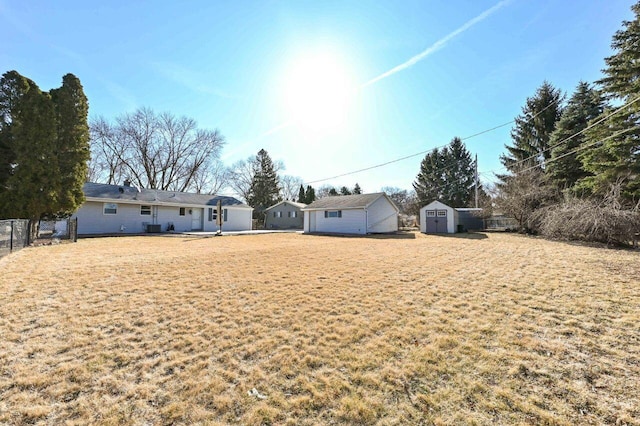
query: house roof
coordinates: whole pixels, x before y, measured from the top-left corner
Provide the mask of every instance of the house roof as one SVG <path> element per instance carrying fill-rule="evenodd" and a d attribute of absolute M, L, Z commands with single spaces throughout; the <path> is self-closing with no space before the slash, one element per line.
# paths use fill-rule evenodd
<path fill-rule="evenodd" d="M 307 205 L 303 203 L 299 203 L 287 200 L 284 200 L 276 204 L 265 209 L 265 211 L 272 209 L 283 204 L 287 204 L 291 205 L 300 209 L 305 208 Z"/>
<path fill-rule="evenodd" d="M 392 205 L 397 208 L 393 202 L 387 197 L 385 193 L 381 192 L 380 193 L 360 194 L 341 196 L 330 196 L 315 201 L 302 210 L 345 209 L 351 209 L 366 208 L 381 197 L 387 198 Z"/>
<path fill-rule="evenodd" d="M 219 199 L 223 206 L 233 206 L 251 208 L 235 198 L 227 196 L 219 196 L 208 194 L 200 194 L 171 191 L 166 191 L 151 189 L 140 189 L 134 186 L 114 185 L 94 183 L 85 183 L 83 187 L 83 191 L 87 199 L 100 199 L 112 201 L 133 202 L 154 204 L 197 205 L 216 206 Z"/>

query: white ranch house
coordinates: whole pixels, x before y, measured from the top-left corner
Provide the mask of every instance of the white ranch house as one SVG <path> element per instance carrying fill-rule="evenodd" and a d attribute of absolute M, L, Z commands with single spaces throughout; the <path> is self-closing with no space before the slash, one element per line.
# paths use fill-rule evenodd
<path fill-rule="evenodd" d="M 137 188 L 130 185 L 113 185 L 93 183 L 86 183 L 83 188 L 86 200 L 73 217 L 78 219 L 78 234 L 83 235 L 116 234 L 133 234 L 147 232 L 165 232 L 169 231 L 182 232 L 197 231 L 214 232 L 220 229 L 217 223 L 217 215 L 222 214 L 222 231 L 243 231 L 252 229 L 252 208 L 232 197 Z M 221 212 L 217 211 L 218 200 L 221 202 Z"/>
<path fill-rule="evenodd" d="M 365 234 L 374 233 L 383 233 L 396 232 L 398 228 L 398 209 L 391 199 L 384 193 L 373 193 L 342 196 L 325 197 L 312 203 L 302 210 L 304 214 L 304 224 L 303 229 L 305 233 Z"/>

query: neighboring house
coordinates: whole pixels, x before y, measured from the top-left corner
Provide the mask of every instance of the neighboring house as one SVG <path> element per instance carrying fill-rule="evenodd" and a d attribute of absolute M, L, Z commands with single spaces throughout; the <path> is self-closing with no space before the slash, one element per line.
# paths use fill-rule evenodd
<path fill-rule="evenodd" d="M 303 229 L 303 214 L 301 210 L 306 206 L 306 204 L 289 201 L 284 200 L 266 209 L 265 210 L 265 229 Z"/>
<path fill-rule="evenodd" d="M 372 233 L 383 233 L 394 232 L 398 230 L 398 209 L 391 199 L 384 193 L 373 193 L 342 196 L 333 196 L 323 198 L 314 202 L 302 209 L 304 213 L 304 233 L 310 233 L 367 234 Z"/>
<path fill-rule="evenodd" d="M 453 208 L 439 201 L 434 201 L 420 209 L 420 231 L 424 233 L 452 233 L 461 232 L 469 230 L 478 230 L 483 229 L 482 219 L 476 215 L 482 212 L 482 209 L 470 208 Z"/>
<path fill-rule="evenodd" d="M 137 188 L 125 182 L 125 186 L 91 183 L 86 183 L 83 188 L 86 200 L 74 215 L 78 220 L 78 234 L 118 234 L 174 231 L 178 232 L 195 231 L 207 231 L 211 232 L 219 230 L 217 215 L 222 214 L 222 231 L 239 231 L 252 229 L 252 208 L 232 197 Z M 217 202 L 221 200 L 221 212 L 217 211 Z"/>

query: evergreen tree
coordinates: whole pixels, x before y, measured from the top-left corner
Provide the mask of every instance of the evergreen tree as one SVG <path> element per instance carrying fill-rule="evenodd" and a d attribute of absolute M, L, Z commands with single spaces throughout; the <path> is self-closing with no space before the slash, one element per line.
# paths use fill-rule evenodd
<path fill-rule="evenodd" d="M 298 202 L 301 203 L 307 203 L 306 199 L 306 195 L 304 186 L 301 183 L 298 196 Z"/>
<path fill-rule="evenodd" d="M 353 190 L 353 194 L 362 194 L 362 190 L 358 183 L 356 183 Z"/>
<path fill-rule="evenodd" d="M 60 177 L 56 147 L 56 124 L 54 107 L 49 94 L 41 92 L 34 82 L 21 99 L 16 113 L 12 117 L 12 132 L 15 161 L 12 173 L 7 182 L 8 190 L 7 194 L 12 217 L 30 218 L 32 224 L 31 235 L 35 237 L 39 219 L 44 215 L 58 210 L 60 189 Z"/>
<path fill-rule="evenodd" d="M 328 195 L 331 196 L 335 196 L 339 195 L 339 194 L 334 187 L 331 187 L 329 190 Z"/>
<path fill-rule="evenodd" d="M 583 167 L 577 152 L 573 152 L 585 142 L 585 135 L 581 132 L 587 127 L 589 122 L 599 116 L 603 111 L 605 102 L 600 93 L 585 82 L 580 82 L 564 110 L 555 130 L 551 135 L 550 144 L 552 148 L 551 157 L 547 170 L 553 183 L 560 189 L 572 188 L 577 181 L 590 175 Z"/>
<path fill-rule="evenodd" d="M 22 76 L 15 71 L 9 71 L 4 74 L 0 80 L 0 217 L 16 217 L 7 198 L 11 189 L 9 186 L 9 180 L 13 173 L 16 163 L 16 144 L 13 130 L 15 123 L 15 117 L 18 113 L 20 103 L 30 87 L 35 85 L 34 82 Z"/>
<path fill-rule="evenodd" d="M 621 186 L 621 194 L 628 202 L 632 203 L 640 198 L 640 101 L 635 102 L 640 93 L 640 11 L 640 1 L 631 7 L 635 15 L 633 21 L 623 21 L 623 28 L 615 33 L 611 46 L 615 54 L 605 59 L 606 67 L 603 71 L 605 77 L 598 81 L 606 98 L 629 104 L 599 125 L 595 126 L 586 132 L 586 141 L 592 143 L 600 141 L 594 148 L 580 153 L 584 169 L 594 175 L 583 178 L 579 183 L 579 188 L 592 192 L 603 194 L 609 191 L 611 185 L 617 184 Z M 612 110 L 607 110 L 602 113 L 608 115 Z"/>
<path fill-rule="evenodd" d="M 351 191 L 345 186 L 342 186 L 340 190 L 340 195 L 352 195 Z"/>
<path fill-rule="evenodd" d="M 441 150 L 435 149 L 426 155 L 421 164 L 420 171 L 413 185 L 419 204 L 424 205 L 436 200 L 440 201 L 452 207 L 465 207 L 470 201 L 472 196 L 475 172 L 471 156 L 459 138 L 454 138 L 449 145 Z"/>
<path fill-rule="evenodd" d="M 470 155 L 460 138 L 455 137 L 451 142 L 448 147 L 445 148 L 446 168 L 443 172 L 444 174 L 445 184 L 443 197 L 444 203 L 452 207 L 463 207 L 467 205 L 471 199 L 474 191 L 473 186 L 475 182 L 475 170 L 474 163 Z"/>
<path fill-rule="evenodd" d="M 256 156 L 252 164 L 253 177 L 247 198 L 247 203 L 254 208 L 254 218 L 260 221 L 264 220 L 264 210 L 277 202 L 281 201 L 278 177 L 273 163 L 266 150 L 261 149 Z"/>
<path fill-rule="evenodd" d="M 562 112 L 561 103 L 564 97 L 560 90 L 555 88 L 549 83 L 545 81 L 537 90 L 534 96 L 527 99 L 520 116 L 516 117 L 514 126 L 511 132 L 512 146 L 506 146 L 508 153 L 499 157 L 502 163 L 511 174 L 524 167 L 539 165 L 544 169 L 545 161 L 551 157 L 549 141 Z M 498 176 L 504 181 L 508 176 Z"/>
<path fill-rule="evenodd" d="M 316 199 L 315 190 L 312 186 L 308 185 L 306 189 L 305 196 L 305 204 L 309 204 L 313 203 Z"/>
<path fill-rule="evenodd" d="M 62 87 L 50 91 L 56 113 L 57 137 L 56 150 L 60 172 L 60 186 L 57 214 L 68 215 L 75 211 L 84 201 L 83 185 L 86 180 L 87 170 L 87 164 L 89 160 L 89 128 L 87 120 L 88 112 L 88 103 L 79 79 L 72 74 L 68 74 L 63 77 Z"/>

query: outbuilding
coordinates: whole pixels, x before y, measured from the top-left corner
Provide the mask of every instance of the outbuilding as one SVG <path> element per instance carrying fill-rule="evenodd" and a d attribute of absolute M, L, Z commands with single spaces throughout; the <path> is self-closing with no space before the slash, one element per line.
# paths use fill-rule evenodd
<path fill-rule="evenodd" d="M 398 216 L 399 210 L 393 201 L 384 193 L 372 193 L 370 194 L 361 194 L 325 197 L 312 203 L 303 209 L 304 217 L 304 233 L 364 234 L 397 232 L 398 228 Z"/>
<path fill-rule="evenodd" d="M 422 233 L 453 233 L 471 230 L 479 230 L 483 229 L 483 222 L 479 215 L 483 210 L 479 208 L 453 208 L 439 201 L 434 201 L 420 209 L 420 229 Z"/>
<path fill-rule="evenodd" d="M 306 206 L 306 204 L 285 200 L 265 209 L 265 229 L 303 229 L 303 214 L 301 210 Z"/>

